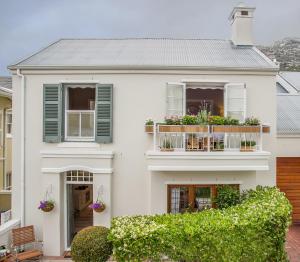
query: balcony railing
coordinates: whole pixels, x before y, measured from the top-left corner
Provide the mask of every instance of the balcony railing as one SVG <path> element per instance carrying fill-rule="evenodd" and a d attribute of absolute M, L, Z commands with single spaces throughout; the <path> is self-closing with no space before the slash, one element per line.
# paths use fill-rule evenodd
<path fill-rule="evenodd" d="M 82 141 L 93 141 L 95 136 L 95 111 L 93 110 L 67 110 L 66 113 L 66 122 L 65 126 L 66 134 L 66 140 L 69 141 L 77 141 L 75 140 Z"/>
<path fill-rule="evenodd" d="M 196 125 L 192 126 L 176 125 L 166 125 L 154 124 L 152 131 L 154 135 L 153 142 L 154 151 L 170 152 L 177 151 L 184 151 L 189 152 L 193 151 L 206 152 L 235 151 L 247 152 L 262 151 L 262 143 L 263 133 L 269 133 L 269 127 L 261 125 L 255 126 L 210 126 L 206 125 L 200 126 Z M 148 132 L 152 132 L 148 128 Z"/>

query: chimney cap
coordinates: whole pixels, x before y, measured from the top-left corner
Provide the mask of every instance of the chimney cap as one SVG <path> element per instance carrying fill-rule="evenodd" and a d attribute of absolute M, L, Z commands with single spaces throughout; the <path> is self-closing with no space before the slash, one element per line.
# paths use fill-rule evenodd
<path fill-rule="evenodd" d="M 233 20 L 234 14 L 238 11 L 248 11 L 252 12 L 255 11 L 256 8 L 255 7 L 251 7 L 247 6 L 242 2 L 241 2 L 236 6 L 235 6 L 230 14 L 229 18 L 227 18 L 231 21 Z"/>

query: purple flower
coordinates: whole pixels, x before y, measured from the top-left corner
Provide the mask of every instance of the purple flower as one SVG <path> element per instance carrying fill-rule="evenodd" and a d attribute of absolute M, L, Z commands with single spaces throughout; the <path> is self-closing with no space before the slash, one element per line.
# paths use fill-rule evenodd
<path fill-rule="evenodd" d="M 50 200 L 43 200 L 45 201 L 40 201 L 40 203 L 38 207 L 38 209 L 44 209 L 50 206 L 54 206 L 54 201 Z"/>
<path fill-rule="evenodd" d="M 94 209 L 98 209 L 102 207 L 104 205 L 102 204 L 104 203 L 100 202 L 97 201 L 89 205 L 89 208 Z"/>
<path fill-rule="evenodd" d="M 39 205 L 38 209 L 43 209 L 47 207 L 47 201 L 40 201 L 40 205 Z"/>

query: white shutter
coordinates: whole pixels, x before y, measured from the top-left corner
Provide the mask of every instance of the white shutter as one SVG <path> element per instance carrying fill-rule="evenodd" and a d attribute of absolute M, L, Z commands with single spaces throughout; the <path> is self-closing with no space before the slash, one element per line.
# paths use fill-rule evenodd
<path fill-rule="evenodd" d="M 229 116 L 236 119 L 240 120 L 243 123 L 246 117 L 246 85 L 243 83 L 230 83 L 225 85 L 225 116 Z"/>
<path fill-rule="evenodd" d="M 174 115 L 178 116 L 182 116 L 185 112 L 185 84 L 181 83 L 167 83 L 167 100 L 166 98 L 167 106 L 166 115 L 169 116 L 174 116 Z"/>

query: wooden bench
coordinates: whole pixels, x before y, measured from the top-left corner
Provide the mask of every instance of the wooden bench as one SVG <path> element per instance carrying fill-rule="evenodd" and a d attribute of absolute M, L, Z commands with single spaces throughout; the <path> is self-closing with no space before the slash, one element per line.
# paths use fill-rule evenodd
<path fill-rule="evenodd" d="M 34 248 L 23 252 L 13 254 L 14 260 L 17 261 L 22 261 L 36 258 L 40 258 L 43 254 L 41 251 L 35 248 L 35 244 L 37 243 L 34 232 L 34 228 L 31 224 L 31 226 L 28 226 L 15 229 L 12 229 L 12 248 L 15 250 L 19 249 L 28 244 L 33 244 Z"/>

